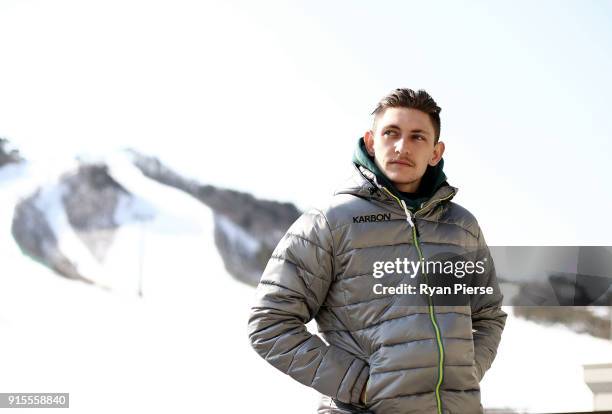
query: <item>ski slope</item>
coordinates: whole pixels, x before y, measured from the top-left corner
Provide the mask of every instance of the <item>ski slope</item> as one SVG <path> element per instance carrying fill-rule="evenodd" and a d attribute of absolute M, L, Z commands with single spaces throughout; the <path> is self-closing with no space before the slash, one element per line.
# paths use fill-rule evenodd
<path fill-rule="evenodd" d="M 295 413 L 312 413 L 319 398 L 316 392 L 288 379 L 258 356 L 249 345 L 247 334 L 248 309 L 254 294 L 253 288 L 237 282 L 226 272 L 214 245 L 212 214 L 207 207 L 181 192 L 148 180 L 123 160 L 113 160 L 113 175 L 127 188 L 155 209 L 155 217 L 149 222 L 126 222 L 115 236 L 115 243 L 95 276 L 114 291 L 64 279 L 22 255 L 10 236 L 12 205 L 37 177 L 51 177 L 56 171 L 34 171 L 30 168 L 22 169 L 20 178 L 1 170 L 0 259 L 4 270 L 0 278 L 0 335 L 2 339 L 0 387 L 1 392 L 69 392 L 71 413 L 107 413 L 117 411 L 139 413 L 244 412 L 287 413 L 287 406 Z M 137 296 L 139 255 L 142 250 L 143 298 Z"/>

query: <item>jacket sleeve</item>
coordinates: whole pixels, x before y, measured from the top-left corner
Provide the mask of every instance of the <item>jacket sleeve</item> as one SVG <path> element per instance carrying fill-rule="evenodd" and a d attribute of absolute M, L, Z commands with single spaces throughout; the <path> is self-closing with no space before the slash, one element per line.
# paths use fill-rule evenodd
<path fill-rule="evenodd" d="M 501 308 L 503 296 L 498 285 L 494 263 L 482 232 L 479 227 L 478 232 L 478 254 L 479 260 L 485 260 L 485 272 L 481 275 L 475 276 L 481 278 L 478 282 L 478 286 L 493 287 L 493 294 L 482 294 L 474 295 L 471 300 L 472 322 L 475 356 L 475 361 L 478 373 L 479 382 L 486 372 L 491 366 L 496 355 L 502 332 L 504 328 L 507 315 Z"/>
<path fill-rule="evenodd" d="M 325 299 L 334 274 L 333 242 L 330 228 L 325 216 L 317 210 L 311 209 L 303 214 L 292 224 L 275 249 L 262 275 L 256 291 L 248 322 L 249 339 L 252 346 L 258 354 L 275 367 L 296 380 L 344 403 L 359 404 L 359 397 L 369 375 L 369 366 L 362 360 L 335 345 L 328 345 L 317 335 L 310 334 L 304 325 L 314 318 Z"/>

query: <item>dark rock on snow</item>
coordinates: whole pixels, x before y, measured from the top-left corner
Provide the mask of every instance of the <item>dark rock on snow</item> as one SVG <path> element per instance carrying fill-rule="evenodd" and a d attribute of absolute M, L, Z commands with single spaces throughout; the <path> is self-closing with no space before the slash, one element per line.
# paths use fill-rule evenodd
<path fill-rule="evenodd" d="M 181 176 L 162 164 L 157 158 L 143 155 L 135 151 L 130 151 L 134 163 L 144 175 L 156 181 L 184 191 L 208 206 L 213 210 L 215 219 L 215 242 L 227 269 L 237 279 L 254 286 L 258 283 L 260 277 L 274 249 L 290 225 L 302 214 L 292 203 L 257 199 L 251 194 L 204 184 Z"/>

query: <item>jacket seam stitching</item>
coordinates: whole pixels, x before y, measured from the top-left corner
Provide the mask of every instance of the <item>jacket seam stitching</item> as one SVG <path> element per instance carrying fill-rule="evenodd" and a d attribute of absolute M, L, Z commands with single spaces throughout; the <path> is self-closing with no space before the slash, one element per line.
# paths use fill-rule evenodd
<path fill-rule="evenodd" d="M 354 247 L 341 253 L 338 253 L 338 257 L 346 254 L 351 253 L 355 250 L 358 250 L 372 248 L 381 247 L 390 247 L 406 245 L 412 245 L 412 243 L 410 242 L 398 242 L 400 243 L 387 244 L 383 244 L 367 246 Z"/>
<path fill-rule="evenodd" d="M 392 321 L 408 317 L 411 317 L 417 315 L 427 315 L 427 313 L 425 312 L 416 312 L 409 315 L 404 315 L 394 318 L 384 320 L 370 325 L 363 328 L 357 329 L 357 331 L 369 329 L 375 326 L 377 326 L 383 323 Z"/>
<path fill-rule="evenodd" d="M 345 280 L 352 279 L 357 277 L 366 276 L 370 276 L 372 272 L 368 272 L 366 273 L 358 274 L 345 277 L 339 278 L 336 279 L 337 282 L 340 282 Z"/>
<path fill-rule="evenodd" d="M 385 374 L 397 372 L 402 371 L 408 371 L 418 369 L 433 368 L 437 368 L 438 364 L 435 365 L 425 366 L 408 367 L 391 370 L 384 371 L 370 372 L 371 375 Z M 472 367 L 475 365 L 471 364 L 446 364 L 443 366 L 448 367 Z"/>
<path fill-rule="evenodd" d="M 294 328 L 293 328 L 274 337 L 273 336 L 274 341 L 272 345 L 263 358 L 265 359 L 263 360 L 268 360 L 271 352 L 274 348 L 281 337 L 286 336 L 284 335 L 295 333 L 292 331 L 300 331 L 300 327 L 298 326 Z"/>
<path fill-rule="evenodd" d="M 473 237 L 477 239 L 478 238 L 476 234 L 475 234 L 466 227 L 456 222 L 450 221 L 438 220 L 434 220 L 428 219 L 424 217 L 416 217 L 416 220 L 420 220 L 425 221 L 431 223 L 442 223 L 446 224 L 453 225 L 460 228 L 471 235 Z"/>
<path fill-rule="evenodd" d="M 401 394 L 396 396 L 390 397 L 377 398 L 376 401 L 386 400 L 390 400 L 396 398 L 411 397 L 415 397 L 428 394 L 435 394 L 435 391 L 423 391 L 425 392 L 420 392 L 408 394 Z"/>
<path fill-rule="evenodd" d="M 438 366 L 437 364 L 435 365 L 422 366 L 408 367 L 391 370 L 370 372 L 370 375 L 375 375 L 392 373 L 402 371 L 406 371 L 418 369 L 435 368 L 439 367 Z"/>
<path fill-rule="evenodd" d="M 263 279 L 259 281 L 261 284 L 265 284 L 279 287 L 285 289 L 289 291 L 297 294 L 300 296 L 304 296 L 304 294 L 303 293 L 287 287 L 281 284 L 271 280 Z"/>
<path fill-rule="evenodd" d="M 350 389 L 350 398 L 352 402 L 353 393 L 355 389 L 355 387 L 361 376 L 367 365 L 365 363 L 359 371 L 354 382 L 353 383 Z M 360 402 L 360 398 L 361 396 L 359 394 L 358 399 L 359 401 L 357 402 Z"/>
<path fill-rule="evenodd" d="M 320 210 L 315 208 L 314 210 L 318 212 L 323 218 L 325 220 L 326 226 L 329 232 L 331 240 L 331 252 L 327 252 L 329 253 L 331 257 L 332 271 L 332 278 L 335 278 L 335 261 L 336 255 L 335 242 L 331 226 L 325 214 Z"/>
<path fill-rule="evenodd" d="M 328 351 L 329 353 L 329 347 L 323 356 L 322 354 L 322 356 L 319 362 L 312 378 L 310 383 L 312 384 L 314 381 L 317 375 L 319 369 L 322 364 L 323 360 L 326 358 Z"/>
<path fill-rule="evenodd" d="M 289 232 L 287 232 L 286 235 L 291 236 L 302 239 L 302 240 L 306 241 L 319 248 L 325 252 L 330 255 L 332 255 L 332 253 L 321 246 L 317 243 L 314 242 L 306 237 L 303 236 L 295 233 Z"/>
<path fill-rule="evenodd" d="M 269 325 L 259 329 L 253 332 L 249 333 L 249 338 L 253 339 L 252 338 L 256 335 L 259 335 L 264 331 L 268 329 L 272 328 L 276 326 L 288 322 L 285 318 L 275 322 Z M 252 307 L 252 310 L 265 310 L 274 309 L 276 308 L 264 307 Z"/>
<path fill-rule="evenodd" d="M 337 390 L 336 395 L 339 395 L 342 387 L 342 385 L 352 366 L 355 363 L 356 359 L 353 359 L 349 365 L 340 382 Z M 349 402 L 352 398 L 352 395 L 349 391 Z"/>
<path fill-rule="evenodd" d="M 387 400 L 398 398 L 407 398 L 414 397 L 427 394 L 433 394 L 436 392 L 434 391 L 428 391 L 424 392 L 415 393 L 407 394 L 401 394 L 396 396 L 390 397 L 377 398 L 376 401 Z M 450 392 L 480 392 L 480 390 L 478 389 L 459 390 L 453 389 L 441 389 L 441 391 Z"/>
<path fill-rule="evenodd" d="M 279 356 L 285 354 L 286 354 L 297 348 L 298 348 L 293 354 L 290 363 L 289 362 L 287 373 L 290 371 L 291 371 L 291 367 L 295 358 L 296 354 L 297 355 L 299 348 L 300 348 L 308 341 L 312 338 L 311 337 L 307 337 L 304 341 L 302 341 L 297 345 L 293 347 L 289 350 L 282 354 L 279 354 Z"/>
<path fill-rule="evenodd" d="M 414 342 L 436 340 L 435 336 L 434 338 L 424 338 L 414 339 L 406 341 L 396 343 L 388 344 L 383 344 L 378 347 L 377 351 L 381 349 L 382 348 L 389 348 Z M 457 340 L 473 340 L 473 338 L 450 337 L 444 337 L 444 339 Z"/>
<path fill-rule="evenodd" d="M 274 254 L 273 253 L 270 257 L 278 260 L 285 261 L 289 263 L 311 275 L 316 278 L 321 280 L 327 283 L 329 281 L 328 280 L 315 274 L 304 267 L 304 266 L 300 265 L 286 257 L 281 256 Z M 307 284 L 308 287 L 311 284 Z"/>
<path fill-rule="evenodd" d="M 375 323 L 362 328 L 356 329 L 352 332 L 362 331 L 379 325 L 383 323 L 417 315 L 428 315 L 428 312 L 416 312 L 408 315 L 404 315 L 394 318 L 388 319 L 381 321 Z M 460 312 L 449 311 L 451 312 L 441 312 L 438 314 L 457 314 L 467 316 L 469 316 L 465 314 Z M 327 332 L 332 331 L 334 332 L 347 331 L 342 329 L 336 329 L 332 330 L 326 330 L 320 332 Z"/>
<path fill-rule="evenodd" d="M 310 285 L 305 281 L 303 277 L 300 277 L 304 284 L 306 288 L 304 292 L 301 292 L 287 287 L 279 283 L 272 280 L 262 279 L 260 281 L 261 284 L 276 286 L 289 291 L 295 294 L 304 299 L 302 302 L 306 307 L 308 311 L 308 320 L 311 320 L 316 312 L 312 311 L 309 300 L 309 296 L 314 297 L 315 302 L 317 307 L 319 306 L 318 301 L 315 294 L 310 287 Z"/>
<path fill-rule="evenodd" d="M 397 295 L 390 294 L 388 295 L 380 295 L 377 297 L 363 301 L 355 302 L 351 303 L 347 303 L 343 305 L 334 305 L 330 306 L 331 308 L 338 307 L 347 307 L 355 305 L 363 304 L 376 301 L 395 297 Z"/>

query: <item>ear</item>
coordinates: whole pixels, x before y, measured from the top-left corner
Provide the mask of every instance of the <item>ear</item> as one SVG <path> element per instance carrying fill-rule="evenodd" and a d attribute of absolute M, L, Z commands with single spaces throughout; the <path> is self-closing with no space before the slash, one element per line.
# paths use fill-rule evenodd
<path fill-rule="evenodd" d="M 370 130 L 369 130 L 365 132 L 364 136 L 364 140 L 367 151 L 371 156 L 374 156 L 374 136 L 372 131 Z"/>
<path fill-rule="evenodd" d="M 436 166 L 439 162 L 443 155 L 445 148 L 445 144 L 441 141 L 439 141 L 434 147 L 433 155 L 428 164 L 431 166 Z"/>

